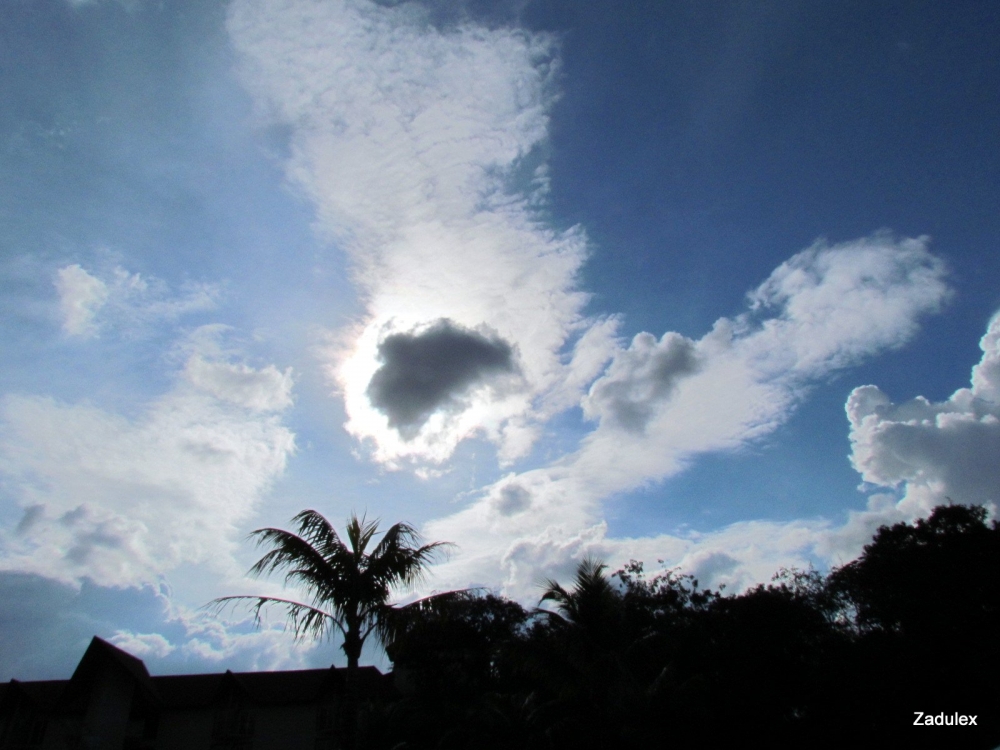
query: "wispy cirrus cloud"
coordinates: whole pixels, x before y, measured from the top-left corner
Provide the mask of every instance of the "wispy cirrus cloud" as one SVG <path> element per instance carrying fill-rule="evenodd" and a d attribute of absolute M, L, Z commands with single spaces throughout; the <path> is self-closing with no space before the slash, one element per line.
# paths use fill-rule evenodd
<path fill-rule="evenodd" d="M 57 269 L 53 281 L 58 295 L 62 329 L 67 336 L 85 339 L 98 337 L 102 328 L 110 326 L 120 330 L 135 331 L 154 322 L 173 321 L 186 314 L 215 308 L 221 293 L 217 284 L 187 283 L 176 294 L 161 280 L 154 277 L 145 277 L 116 266 L 104 274 L 93 274 L 78 264 L 70 264 Z"/>

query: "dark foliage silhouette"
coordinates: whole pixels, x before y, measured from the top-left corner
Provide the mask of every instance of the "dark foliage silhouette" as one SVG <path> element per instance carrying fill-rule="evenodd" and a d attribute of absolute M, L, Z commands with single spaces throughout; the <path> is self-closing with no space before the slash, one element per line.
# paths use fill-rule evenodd
<path fill-rule="evenodd" d="M 339 595 L 343 610 L 319 598 L 288 612 L 298 634 L 315 634 L 348 621 L 347 613 L 357 611 L 362 635 L 379 634 L 396 669 L 397 698 L 357 712 L 356 746 L 390 750 L 607 748 L 622 745 L 683 749 L 757 745 L 770 748 L 906 747 L 911 748 L 994 748 L 1000 745 L 1000 645 L 1000 529 L 983 508 L 954 505 L 936 508 L 927 519 L 880 528 L 857 560 L 829 572 L 785 570 L 768 583 L 734 595 L 700 587 L 696 579 L 670 570 L 650 574 L 635 560 L 613 574 L 597 559 L 582 560 L 570 585 L 547 581 L 533 613 L 502 597 L 478 591 L 449 592 L 397 608 L 386 607 L 385 588 L 368 583 L 346 591 L 376 591 L 378 596 Z M 372 532 L 360 521 L 348 529 L 352 559 L 377 559 L 390 550 L 384 569 L 410 571 L 377 579 L 405 582 L 439 545 L 417 546 L 411 531 L 366 553 Z M 258 536 L 276 547 L 254 567 L 257 574 L 286 569 L 290 583 L 321 580 L 275 543 L 300 538 L 322 556 L 339 545 L 307 525 L 299 536 L 262 529 Z M 913 727 L 915 712 L 976 715 L 976 727 Z M 250 597 L 254 608 L 287 602 Z M 348 602 L 375 602 L 366 609 Z"/>
<path fill-rule="evenodd" d="M 1000 691 L 994 678 L 1000 668 L 1000 533 L 997 523 L 987 524 L 985 508 L 953 505 L 936 507 L 929 518 L 881 528 L 859 558 L 829 574 L 828 592 L 839 601 L 845 619 L 852 625 L 851 677 L 857 681 L 844 710 L 869 727 L 869 734 L 891 737 L 891 726 L 917 711 L 976 713 L 983 731 L 992 727 L 992 743 L 950 746 L 993 747 L 1000 742 L 997 726 Z M 940 736 L 931 741 L 925 728 L 921 737 L 930 747 L 940 746 Z M 952 740 L 975 742 L 971 731 Z"/>
<path fill-rule="evenodd" d="M 981 507 L 947 506 L 918 522 L 881 528 L 859 558 L 825 576 L 816 571 L 782 571 L 769 583 L 732 596 L 700 587 L 695 579 L 669 571 L 648 575 L 637 561 L 610 575 L 599 560 L 582 561 L 570 586 L 547 581 L 539 603 L 548 608 L 529 614 L 510 608 L 500 598 L 478 599 L 465 594 L 420 606 L 389 653 L 417 689 L 399 703 L 408 710 L 401 748 L 600 748 L 624 744 L 694 748 L 757 744 L 771 748 L 916 747 L 994 748 L 998 745 L 997 636 L 1000 631 L 1000 533 Z M 977 727 L 962 732 L 913 728 L 914 711 L 977 713 Z"/>

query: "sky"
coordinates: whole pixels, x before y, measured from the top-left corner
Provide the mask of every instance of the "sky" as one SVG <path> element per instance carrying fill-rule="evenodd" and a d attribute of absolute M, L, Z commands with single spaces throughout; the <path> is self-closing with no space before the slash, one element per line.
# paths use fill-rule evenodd
<path fill-rule="evenodd" d="M 245 577 L 259 553 L 245 537 L 312 507 L 341 528 L 352 512 L 418 527 L 425 540 L 454 543 L 409 597 L 478 585 L 534 606 L 546 578 L 566 580 L 583 557 L 693 573 L 703 585 L 739 592 L 786 567 L 828 569 L 854 559 L 878 526 L 923 517 L 939 502 L 995 503 L 1000 451 L 1000 9 L 991 2 L 668 2 L 273 0 L 9 0 L 0 6 L 0 646 L 0 680 L 67 678 L 94 634 L 142 658 L 153 674 L 314 667 L 345 663 L 336 642 L 295 642 L 279 615 L 256 628 L 243 610 L 217 616 L 202 605 L 228 594 L 292 595 L 277 581 Z M 363 659 L 386 665 L 373 645 Z"/>

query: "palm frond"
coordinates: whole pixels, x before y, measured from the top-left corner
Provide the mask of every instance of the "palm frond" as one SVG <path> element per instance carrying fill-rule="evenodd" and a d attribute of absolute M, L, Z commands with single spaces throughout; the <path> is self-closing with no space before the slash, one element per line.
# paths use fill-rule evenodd
<path fill-rule="evenodd" d="M 608 566 L 603 562 L 587 555 L 578 565 L 574 576 L 577 592 L 587 590 L 600 589 L 609 586 L 608 580 L 604 573 Z"/>
<path fill-rule="evenodd" d="M 412 617 L 415 613 L 423 611 L 433 611 L 435 606 L 452 602 L 475 600 L 484 589 L 480 588 L 470 588 L 461 590 L 441 592 L 398 606 L 384 605 L 375 624 L 373 629 L 378 639 L 384 644 L 390 644 L 400 636 L 412 621 Z"/>
<path fill-rule="evenodd" d="M 273 528 L 265 528 L 252 531 L 248 538 L 254 539 L 257 547 L 267 544 L 274 547 L 262 556 L 251 568 L 248 574 L 253 577 L 262 577 L 274 572 L 286 569 L 310 568 L 332 576 L 335 572 L 329 560 L 305 539 L 290 532 Z"/>
<path fill-rule="evenodd" d="M 241 602 L 249 604 L 256 626 L 260 627 L 263 611 L 271 606 L 280 605 L 287 609 L 287 621 L 291 627 L 297 640 L 309 636 L 318 639 L 326 635 L 330 626 L 335 626 L 342 634 L 346 631 L 341 620 L 333 614 L 297 601 L 268 596 L 239 595 L 222 597 L 213 600 L 205 607 L 219 613 L 229 606 L 236 606 Z"/>
<path fill-rule="evenodd" d="M 384 555 L 390 548 L 411 547 L 419 543 L 420 539 L 418 532 L 411 525 L 404 523 L 398 523 L 389 528 L 385 533 L 382 539 L 373 551 L 371 556 L 378 557 Z"/>
<path fill-rule="evenodd" d="M 360 520 L 356 514 L 352 514 L 347 525 L 347 534 L 353 551 L 356 558 L 361 559 L 364 557 L 364 553 L 371 539 L 377 531 L 378 528 L 379 518 L 371 522 L 366 522 L 366 516 L 362 516 Z"/>
<path fill-rule="evenodd" d="M 342 554 L 347 548 L 333 527 L 326 518 L 315 510 L 304 510 L 296 515 L 291 522 L 298 524 L 299 535 L 324 557 L 330 559 Z"/>
<path fill-rule="evenodd" d="M 284 582 L 286 586 L 292 585 L 309 592 L 315 605 L 320 606 L 331 606 L 335 612 L 338 608 L 336 602 L 340 598 L 342 587 L 338 586 L 339 581 L 328 576 L 325 571 L 312 568 L 299 568 L 288 571 L 285 576 Z"/>
<path fill-rule="evenodd" d="M 612 605 L 614 590 L 604 572 L 607 568 L 606 564 L 588 556 L 578 564 L 575 576 L 575 585 L 573 591 L 568 591 L 557 582 L 549 578 L 543 583 L 544 591 L 539 603 L 550 601 L 556 604 L 557 611 L 539 610 L 549 616 L 566 622 L 579 623 L 593 610 Z"/>
<path fill-rule="evenodd" d="M 412 526 L 399 522 L 388 530 L 369 558 L 369 569 L 373 579 L 388 590 L 395 586 L 409 587 L 418 582 L 425 572 L 427 566 L 438 553 L 454 545 L 444 542 L 436 542 L 413 548 L 420 540 L 420 536 Z"/>
<path fill-rule="evenodd" d="M 557 620 L 566 623 L 574 619 L 573 596 L 562 587 L 559 583 L 552 579 L 547 579 L 544 583 L 544 591 L 539 604 L 549 601 L 555 602 L 557 608 L 555 611 L 536 607 L 535 612 L 548 617 L 552 620 Z"/>

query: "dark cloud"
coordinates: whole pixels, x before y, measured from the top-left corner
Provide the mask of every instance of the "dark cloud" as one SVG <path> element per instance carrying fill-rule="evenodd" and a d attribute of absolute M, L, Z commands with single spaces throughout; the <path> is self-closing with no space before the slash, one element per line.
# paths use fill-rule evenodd
<path fill-rule="evenodd" d="M 25 508 L 24 514 L 22 518 L 19 522 L 15 530 L 15 534 L 22 535 L 31 530 L 45 514 L 45 506 L 41 504 L 34 504 Z"/>
<path fill-rule="evenodd" d="M 374 374 L 367 388 L 367 396 L 374 407 L 388 416 L 390 425 L 405 435 L 414 435 L 431 414 L 440 409 L 452 409 L 459 405 L 459 398 L 474 386 L 501 375 L 515 373 L 514 348 L 494 333 L 476 331 L 462 327 L 447 319 L 442 319 L 420 332 L 390 334 L 379 344 L 378 352 L 382 365 Z"/>
<path fill-rule="evenodd" d="M 681 379 L 699 371 L 701 364 L 694 342 L 673 332 L 665 334 L 658 342 L 650 333 L 641 333 L 636 336 L 628 349 L 618 355 L 605 376 L 597 380 L 591 388 L 587 402 L 588 412 L 634 433 L 641 433 L 645 428 L 657 405 L 670 397 Z"/>
<path fill-rule="evenodd" d="M 501 490 L 496 502 L 496 508 L 503 516 L 510 516 L 526 510 L 531 505 L 531 493 L 526 489 L 520 485 L 512 483 L 504 486 Z"/>
<path fill-rule="evenodd" d="M 109 640 L 122 627 L 146 630 L 163 626 L 164 601 L 153 588 L 123 589 L 99 587 L 86 580 L 79 589 L 37 575 L 15 572 L 0 572 L 0 682 L 15 678 L 22 680 L 68 679 L 94 634 Z"/>
<path fill-rule="evenodd" d="M 0 576 L 0 680 L 6 681 L 15 678 L 23 680 L 65 678 L 69 676 L 93 632 L 88 632 L 74 616 L 79 595 L 72 587 L 29 574 L 4 572 Z"/>

